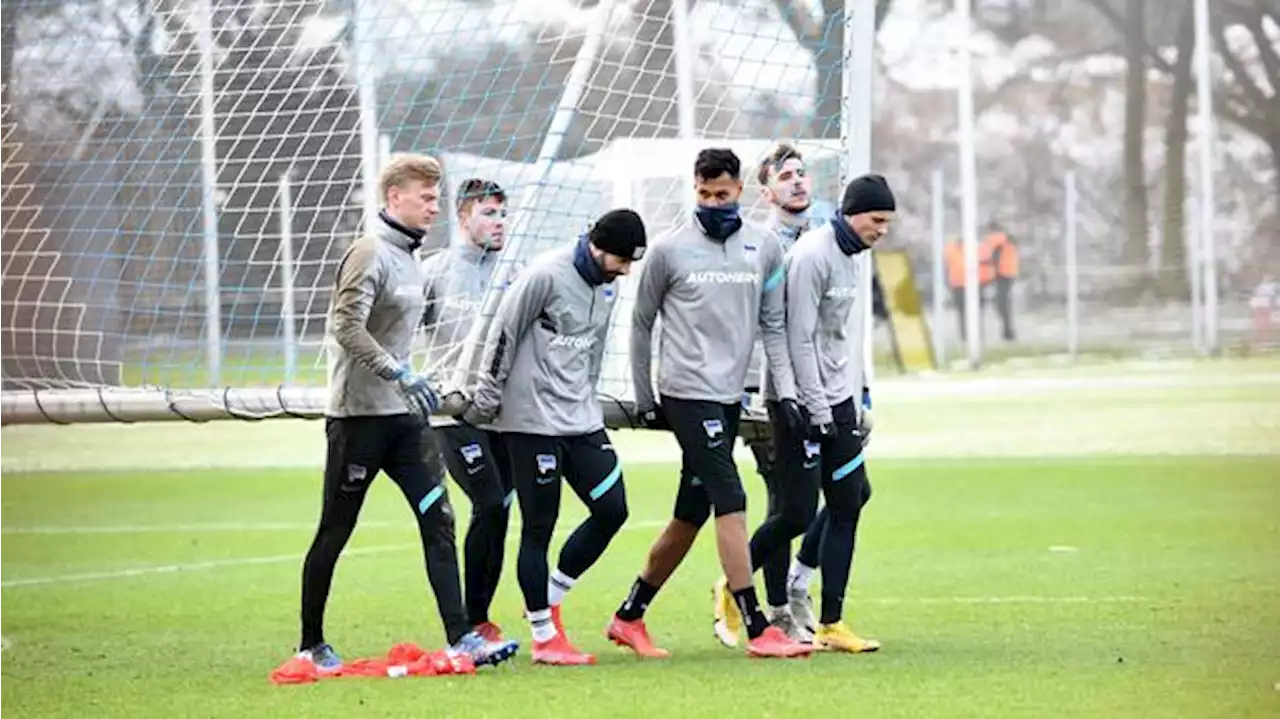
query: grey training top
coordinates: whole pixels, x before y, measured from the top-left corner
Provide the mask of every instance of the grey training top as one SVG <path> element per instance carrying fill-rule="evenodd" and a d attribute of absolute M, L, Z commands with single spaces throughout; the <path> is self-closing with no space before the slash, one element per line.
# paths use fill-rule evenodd
<path fill-rule="evenodd" d="M 802 234 L 788 255 L 786 278 L 787 306 L 787 335 L 800 402 L 807 408 L 814 424 L 832 422 L 831 407 L 851 398 L 859 397 L 866 378 L 864 369 L 865 295 L 860 286 L 862 280 L 859 253 L 847 256 L 838 246 L 833 229 L 829 223 Z"/>
<path fill-rule="evenodd" d="M 401 367 L 409 362 L 412 343 L 424 307 L 422 275 L 414 251 L 418 242 L 379 217 L 366 232 L 348 247 L 340 263 L 327 317 L 325 345 L 327 354 L 329 395 L 326 417 L 376 416 L 405 414 L 410 411 L 392 380 Z"/>
<path fill-rule="evenodd" d="M 657 386 L 659 395 L 727 404 L 740 402 L 756 334 L 760 332 L 770 367 L 782 397 L 795 397 L 794 381 L 786 344 L 783 252 L 774 234 L 749 222 L 722 243 L 707 237 L 692 216 L 652 242 L 640 274 L 630 336 L 630 354 L 637 412 L 645 412 L 655 405 L 652 377 L 653 348 L 652 342 L 655 320 L 661 314 Z"/>
<path fill-rule="evenodd" d="M 459 351 L 474 326 L 481 317 L 485 296 L 496 268 L 501 265 L 501 252 L 487 251 L 468 241 L 464 244 L 451 245 L 427 257 L 423 262 L 425 309 L 422 320 L 427 336 L 427 366 L 436 367 L 451 354 Z"/>
<path fill-rule="evenodd" d="M 487 334 L 479 377 L 472 395 L 473 407 L 483 415 L 497 414 L 490 426 L 493 430 L 548 436 L 575 436 L 588 434 L 604 428 L 603 413 L 595 392 L 604 357 L 610 319 L 617 294 L 613 283 L 591 286 L 574 266 L 576 246 L 571 245 L 542 254 L 526 267 L 506 290 Z"/>

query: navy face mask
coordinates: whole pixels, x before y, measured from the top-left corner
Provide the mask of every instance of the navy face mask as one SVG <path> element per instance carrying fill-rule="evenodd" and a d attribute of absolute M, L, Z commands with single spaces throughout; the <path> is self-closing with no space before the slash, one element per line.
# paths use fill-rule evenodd
<path fill-rule="evenodd" d="M 695 212 L 695 216 L 708 236 L 719 241 L 724 241 L 742 227 L 739 204 L 735 202 L 715 207 L 698 206 Z"/>

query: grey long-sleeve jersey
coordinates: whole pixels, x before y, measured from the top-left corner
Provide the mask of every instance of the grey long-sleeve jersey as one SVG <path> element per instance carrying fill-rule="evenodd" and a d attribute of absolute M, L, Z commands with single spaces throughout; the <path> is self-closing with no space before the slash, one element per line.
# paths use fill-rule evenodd
<path fill-rule="evenodd" d="M 782 214 L 775 209 L 766 225 L 766 229 L 773 233 L 783 253 L 787 253 L 801 234 L 813 226 L 821 224 L 826 221 L 813 212 L 818 203 L 814 203 L 815 207 L 811 207 L 809 212 L 802 216 L 795 216 L 784 222 Z M 772 375 L 764 371 L 767 365 L 763 342 L 757 341 L 754 346 L 747 376 L 747 386 L 762 388 L 765 400 L 777 400 L 777 394 L 772 381 Z"/>
<path fill-rule="evenodd" d="M 378 217 L 367 231 L 347 248 L 340 263 L 326 322 L 326 344 L 329 396 L 326 415 L 331 417 L 380 416 L 409 413 L 409 409 L 392 380 L 402 366 L 409 361 L 412 344 L 423 310 L 423 282 L 418 260 L 414 254 L 415 241 Z"/>
<path fill-rule="evenodd" d="M 659 394 L 681 399 L 733 403 L 740 401 L 757 332 L 761 334 L 771 373 L 776 379 L 780 397 L 795 397 L 794 379 L 786 345 L 783 253 L 774 234 L 749 223 L 723 242 L 710 239 L 691 218 L 653 241 L 640 274 L 630 336 L 630 354 L 637 411 L 644 412 L 655 405 L 652 375 L 652 338 L 656 317 L 662 316 L 657 385 Z"/>
<path fill-rule="evenodd" d="M 487 335 L 480 374 L 472 395 L 472 405 L 483 417 L 497 415 L 489 427 L 495 430 L 549 436 L 574 436 L 587 434 L 604 428 L 603 412 L 595 392 L 605 353 L 609 323 L 617 293 L 613 282 L 592 287 L 574 267 L 576 247 L 570 246 L 541 255 L 522 271 L 503 296 Z"/>
<path fill-rule="evenodd" d="M 800 402 L 809 412 L 814 424 L 832 422 L 831 407 L 851 398 L 860 397 L 866 379 L 863 348 L 866 312 L 859 254 L 846 255 L 837 244 L 833 229 L 829 223 L 802 234 L 787 257 L 786 285 L 787 301 L 787 335 Z"/>
<path fill-rule="evenodd" d="M 487 251 L 468 241 L 464 244 L 452 245 L 427 257 L 423 263 L 425 309 L 422 320 L 427 336 L 427 365 L 433 367 L 445 360 L 451 352 L 457 352 L 468 337 L 475 323 L 480 319 L 486 294 L 497 268 L 502 264 L 500 252 Z"/>

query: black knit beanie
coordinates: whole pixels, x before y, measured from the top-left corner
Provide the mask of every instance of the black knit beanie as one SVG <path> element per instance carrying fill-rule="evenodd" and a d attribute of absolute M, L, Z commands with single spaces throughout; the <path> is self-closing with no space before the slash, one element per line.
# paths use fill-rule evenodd
<path fill-rule="evenodd" d="M 869 174 L 855 178 L 846 186 L 841 205 L 841 215 L 849 216 L 878 211 L 894 211 L 896 207 L 895 197 L 884 177 L 877 174 Z"/>
<path fill-rule="evenodd" d="M 624 259 L 635 260 L 642 259 L 647 243 L 645 226 L 640 216 L 630 209 L 615 209 L 604 214 L 588 229 L 588 239 L 593 246 L 607 253 Z"/>

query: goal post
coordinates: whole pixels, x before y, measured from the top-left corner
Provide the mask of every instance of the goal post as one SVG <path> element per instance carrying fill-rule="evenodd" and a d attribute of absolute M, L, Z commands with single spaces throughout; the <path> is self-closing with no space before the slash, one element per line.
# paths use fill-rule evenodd
<path fill-rule="evenodd" d="M 870 164 L 850 154 L 869 150 L 869 71 L 851 79 L 848 57 L 870 64 L 870 47 L 854 51 L 855 23 L 875 23 L 863 10 L 789 23 L 790 2 L 744 0 L 734 14 L 696 0 L 607 1 L 553 13 L 531 0 L 490 3 L 438 0 L 420 14 L 391 3 L 318 4 L 296 0 L 188 0 L 159 7 L 103 3 L 102 12 L 117 13 L 115 32 L 102 31 L 100 20 L 50 0 L 49 12 L 24 14 L 3 116 L 3 311 L 0 315 L 3 424 L 241 420 L 322 417 L 326 401 L 325 319 L 337 261 L 368 219 L 369 183 L 392 152 L 421 152 L 440 158 L 445 171 L 443 211 L 426 243 L 431 250 L 459 241 L 454 191 L 468 176 L 495 180 L 507 190 L 511 212 L 504 263 L 512 271 L 543 251 L 575 240 L 593 218 L 613 207 L 634 207 L 644 218 L 651 237 L 670 227 L 690 207 L 692 159 L 701 146 L 731 146 L 743 161 L 747 217 L 766 215 L 753 169 L 779 140 L 791 142 L 807 156 L 823 211 L 830 212 L 848 175 Z M 628 345 L 634 280 L 621 280 L 599 391 L 609 427 L 629 427 L 633 415 Z M 450 337 L 450 359 L 435 370 L 448 389 L 464 380 L 479 361 L 481 335 L 502 294 L 499 282 L 475 311 L 482 320 L 470 337 Z M 44 101 L 50 74 L 82 85 L 99 121 L 88 133 L 64 106 Z M 68 32 L 105 59 L 106 71 L 57 62 Z M 844 116 L 822 117 L 823 93 L 839 92 Z M 424 368 L 437 348 L 427 346 L 429 330 L 415 344 L 414 362 Z M 819 87 L 819 80 L 843 77 L 838 88 Z M 849 103 L 868 103 L 855 116 Z"/>

